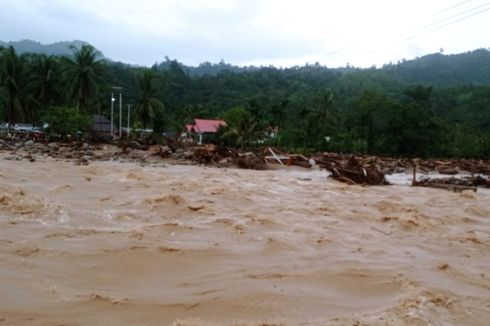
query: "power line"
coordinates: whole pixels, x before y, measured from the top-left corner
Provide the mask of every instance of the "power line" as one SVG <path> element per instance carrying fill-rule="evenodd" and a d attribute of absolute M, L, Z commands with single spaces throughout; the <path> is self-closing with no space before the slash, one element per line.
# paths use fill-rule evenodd
<path fill-rule="evenodd" d="M 473 1 L 474 0 L 468 0 L 461 2 L 450 7 L 444 9 L 434 14 L 434 15 L 438 15 L 442 13 L 446 12 L 463 5 Z"/>
<path fill-rule="evenodd" d="M 413 35 L 398 42 L 396 44 L 401 43 L 421 36 L 426 34 L 443 28 L 457 23 L 461 21 L 465 20 L 474 16 L 479 15 L 490 10 L 490 6 L 486 8 L 481 10 L 477 12 L 471 14 L 452 21 L 447 23 L 433 28 L 417 34 Z"/>
<path fill-rule="evenodd" d="M 339 54 L 343 53 L 347 51 L 351 51 L 350 50 L 349 48 L 345 48 L 337 50 L 336 50 L 328 53 L 322 56 L 325 57 L 330 57 L 335 56 Z"/>
<path fill-rule="evenodd" d="M 444 22 L 463 15 L 468 13 L 476 11 L 489 5 L 490 5 L 490 2 L 487 2 L 479 6 L 466 10 L 448 17 L 442 19 L 430 24 L 425 25 L 418 29 L 416 30 L 422 30 L 432 26 L 437 25 Z"/>
<path fill-rule="evenodd" d="M 433 23 L 423 26 L 414 32 L 421 31 L 420 33 L 416 33 L 408 37 L 394 43 L 391 46 L 399 44 L 408 41 L 426 34 L 446 27 L 455 24 L 459 22 L 481 14 L 486 12 L 490 10 L 490 1 L 483 4 L 473 8 L 466 10 L 445 18 L 439 20 Z M 379 51 L 379 49 L 376 49 L 368 51 L 363 51 L 345 48 L 333 51 L 321 57 L 333 57 L 346 52 L 355 53 L 373 53 Z M 450 10 L 461 6 L 474 0 L 466 0 L 455 5 L 447 8 L 438 13 L 446 12 Z M 466 16 L 459 17 L 463 15 Z M 433 26 L 433 28 L 428 28 Z"/>

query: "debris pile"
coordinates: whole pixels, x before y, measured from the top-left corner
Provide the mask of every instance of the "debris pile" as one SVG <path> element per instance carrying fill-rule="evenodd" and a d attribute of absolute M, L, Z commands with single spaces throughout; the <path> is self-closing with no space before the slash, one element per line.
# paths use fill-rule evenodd
<path fill-rule="evenodd" d="M 473 177 L 456 178 L 423 178 L 419 180 L 412 183 L 413 186 L 422 187 L 428 187 L 435 188 L 444 189 L 456 192 L 461 192 L 466 190 L 470 190 L 476 192 L 478 186 L 490 187 L 490 182 L 482 177 L 473 178 Z"/>
<path fill-rule="evenodd" d="M 452 190 L 469 189 L 482 186 L 489 186 L 488 174 L 490 176 L 490 161 L 476 160 L 450 160 L 395 158 L 390 158 L 367 155 L 349 155 L 337 153 L 319 153 L 309 157 L 299 154 L 290 154 L 275 148 L 266 147 L 256 152 L 243 152 L 210 144 L 199 146 L 191 146 L 172 140 L 168 140 L 166 145 L 151 145 L 134 141 L 123 141 L 113 144 L 91 144 L 84 142 L 53 142 L 49 143 L 30 140 L 25 141 L 0 139 L 0 150 L 9 154 L 3 158 L 9 160 L 28 160 L 32 162 L 47 157 L 57 160 L 73 161 L 76 165 L 87 165 L 94 161 L 102 161 L 115 160 L 145 164 L 156 164 L 168 162 L 191 162 L 219 167 L 237 167 L 247 169 L 264 170 L 274 164 L 278 164 L 282 166 L 297 166 L 305 168 L 315 167 L 324 169 L 330 172 L 332 178 L 348 184 L 371 185 L 388 185 L 385 175 L 395 173 L 409 173 L 414 167 L 423 173 L 432 172 L 449 175 L 459 174 L 458 178 L 432 179 L 426 178 L 413 182 L 413 186 L 430 186 Z M 463 178 L 459 177 L 466 172 L 472 177 Z"/>
<path fill-rule="evenodd" d="M 13 148 L 12 146 L 8 144 L 3 140 L 0 139 L 0 150 L 12 150 Z"/>
<path fill-rule="evenodd" d="M 315 157 L 314 160 L 319 166 L 324 168 L 331 173 L 331 177 L 339 181 L 350 184 L 373 185 L 387 185 L 389 184 L 385 178 L 385 174 L 382 170 L 377 157 L 364 157 L 352 155 L 348 156 L 344 156 L 339 154 L 327 153 L 322 153 L 324 154 Z"/>
<path fill-rule="evenodd" d="M 300 154 L 291 154 L 283 152 L 277 149 L 272 149 L 270 146 L 263 151 L 265 160 L 270 163 L 279 163 L 280 165 L 297 166 L 306 168 L 310 168 L 316 165 L 315 161 L 304 156 Z"/>
<path fill-rule="evenodd" d="M 193 157 L 195 161 L 201 164 L 212 164 L 219 167 L 237 166 L 244 169 L 266 170 L 265 160 L 263 158 L 252 152 L 248 152 L 242 153 L 236 150 L 233 150 L 217 146 L 212 144 L 196 147 L 193 149 Z"/>
<path fill-rule="evenodd" d="M 198 164 L 213 165 L 219 167 L 236 167 L 261 170 L 266 169 L 266 164 L 263 157 L 252 152 L 243 153 L 236 150 L 223 148 L 212 144 L 200 146 L 183 146 L 173 143 L 166 145 L 149 145 L 134 141 L 122 141 L 114 145 L 106 144 L 90 144 L 83 142 L 53 142 L 49 143 L 28 141 L 8 141 L 0 140 L 0 151 L 4 151 L 10 154 L 3 159 L 12 160 L 22 160 L 26 159 L 32 162 L 42 158 L 49 158 L 57 160 L 73 161 L 76 165 L 87 165 L 94 161 L 103 161 L 116 160 L 146 164 L 154 164 L 163 163 L 162 159 L 166 159 L 178 161 L 192 161 Z"/>
<path fill-rule="evenodd" d="M 476 192 L 478 187 L 490 187 L 490 179 L 485 178 L 480 175 L 475 175 L 459 177 L 439 178 L 434 178 L 424 177 L 419 180 L 417 180 L 416 176 L 417 166 L 414 166 L 413 175 L 412 186 L 423 187 L 429 187 L 433 188 L 444 189 L 456 192 L 461 192 L 466 190 L 470 190 Z M 439 173 L 444 174 L 440 172 L 440 170 Z"/>
<path fill-rule="evenodd" d="M 252 152 L 248 152 L 244 153 L 238 153 L 234 160 L 238 166 L 239 167 L 245 169 L 265 170 L 267 167 L 264 159 L 260 157 L 256 154 Z"/>
<path fill-rule="evenodd" d="M 193 159 L 200 164 L 211 164 L 218 165 L 219 162 L 226 158 L 233 156 L 234 153 L 228 150 L 222 149 L 213 144 L 208 144 L 192 148 L 193 154 Z"/>

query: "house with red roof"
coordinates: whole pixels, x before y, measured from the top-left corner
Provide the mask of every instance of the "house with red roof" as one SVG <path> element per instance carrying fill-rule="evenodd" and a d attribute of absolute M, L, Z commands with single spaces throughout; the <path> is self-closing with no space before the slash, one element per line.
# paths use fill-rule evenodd
<path fill-rule="evenodd" d="M 194 124 L 186 124 L 186 132 L 187 136 L 196 140 L 197 144 L 201 145 L 206 135 L 211 135 L 216 134 L 218 130 L 221 126 L 226 127 L 227 125 L 225 121 L 221 120 L 199 119 L 194 119 Z"/>

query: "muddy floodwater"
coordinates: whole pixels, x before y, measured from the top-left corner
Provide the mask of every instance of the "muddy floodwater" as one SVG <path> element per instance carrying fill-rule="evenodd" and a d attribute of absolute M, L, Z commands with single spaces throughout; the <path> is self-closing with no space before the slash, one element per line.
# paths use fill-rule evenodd
<path fill-rule="evenodd" d="M 0 325 L 468 325 L 490 325 L 490 195 L 488 191 L 453 193 L 438 189 L 414 188 L 404 185 L 377 187 L 348 186 L 326 178 L 326 172 L 311 170 L 281 170 L 255 171 L 172 165 L 156 167 L 114 162 L 94 162 L 87 166 L 77 166 L 69 162 L 41 161 L 33 162 L 0 160 Z"/>

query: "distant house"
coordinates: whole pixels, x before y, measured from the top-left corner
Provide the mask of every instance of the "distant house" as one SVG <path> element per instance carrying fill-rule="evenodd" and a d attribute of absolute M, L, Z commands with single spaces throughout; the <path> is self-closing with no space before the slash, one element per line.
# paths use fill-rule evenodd
<path fill-rule="evenodd" d="M 101 138 L 112 138 L 111 131 L 111 121 L 105 117 L 101 115 L 94 115 L 93 118 L 91 126 L 91 131 L 94 135 L 95 136 Z M 118 134 L 118 128 L 113 123 L 113 132 L 115 135 Z"/>
<path fill-rule="evenodd" d="M 194 119 L 194 123 L 186 125 L 186 134 L 188 138 L 195 140 L 197 144 L 202 144 L 206 137 L 206 136 L 210 136 L 217 133 L 220 126 L 226 127 L 227 126 L 225 121 L 221 120 L 198 119 Z"/>

